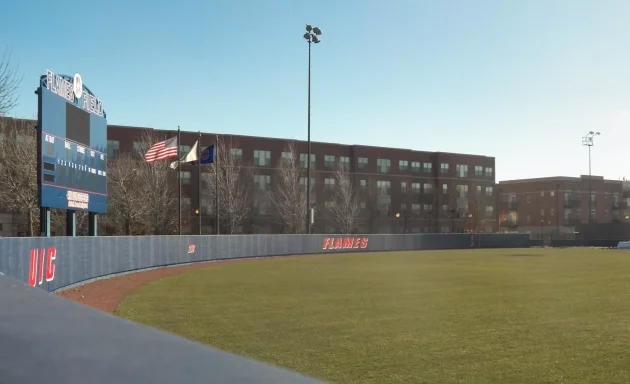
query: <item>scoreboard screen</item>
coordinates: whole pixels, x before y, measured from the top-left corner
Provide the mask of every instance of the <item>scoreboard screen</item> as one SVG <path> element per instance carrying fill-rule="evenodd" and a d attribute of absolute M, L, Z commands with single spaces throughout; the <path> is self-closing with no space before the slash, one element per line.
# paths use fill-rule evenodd
<path fill-rule="evenodd" d="M 47 76 L 42 76 L 42 82 L 39 93 L 40 99 L 40 114 L 39 118 L 41 139 L 40 180 L 40 205 L 44 207 L 100 213 L 107 213 L 107 123 L 103 112 L 91 98 L 96 99 L 83 86 L 79 76 L 82 97 L 77 97 L 72 79 L 55 75 L 50 72 Z"/>

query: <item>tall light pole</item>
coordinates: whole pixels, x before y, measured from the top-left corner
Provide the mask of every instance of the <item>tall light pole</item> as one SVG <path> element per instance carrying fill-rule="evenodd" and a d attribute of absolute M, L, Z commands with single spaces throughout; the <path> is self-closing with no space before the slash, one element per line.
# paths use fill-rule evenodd
<path fill-rule="evenodd" d="M 307 204 L 307 211 L 306 215 L 307 225 L 307 233 L 311 234 L 311 217 L 310 194 L 310 178 L 311 171 L 310 173 L 311 164 L 310 160 L 311 152 L 311 141 L 310 114 L 311 84 L 311 44 L 314 43 L 316 44 L 322 42 L 319 38 L 322 34 L 321 29 L 307 24 L 306 27 L 306 32 L 303 36 L 308 44 L 308 96 L 307 139 L 308 147 L 306 163 L 307 163 L 307 180 L 306 184 Z"/>
<path fill-rule="evenodd" d="M 594 136 L 600 135 L 600 132 L 589 131 L 586 136 L 582 137 L 582 145 L 588 146 L 589 160 L 589 224 L 592 224 L 592 188 L 591 167 L 591 148 L 594 144 L 593 140 Z"/>

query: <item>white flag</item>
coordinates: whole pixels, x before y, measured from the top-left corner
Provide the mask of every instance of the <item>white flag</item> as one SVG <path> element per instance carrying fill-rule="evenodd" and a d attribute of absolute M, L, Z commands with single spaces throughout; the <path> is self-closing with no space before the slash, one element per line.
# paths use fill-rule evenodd
<path fill-rule="evenodd" d="M 188 154 L 187 154 L 178 161 L 173 162 L 170 164 L 170 168 L 175 169 L 177 168 L 180 163 L 191 163 L 197 161 L 198 161 L 198 151 L 197 147 L 199 142 L 195 142 L 195 143 L 191 149 Z"/>

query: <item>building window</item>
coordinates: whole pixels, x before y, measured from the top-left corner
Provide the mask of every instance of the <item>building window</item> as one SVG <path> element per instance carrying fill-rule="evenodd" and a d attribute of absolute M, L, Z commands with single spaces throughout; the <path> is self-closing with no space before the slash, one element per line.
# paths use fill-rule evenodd
<path fill-rule="evenodd" d="M 360 185 L 361 189 L 365 190 L 367 187 L 367 181 L 363 179 L 361 180 L 360 181 Z"/>
<path fill-rule="evenodd" d="M 300 177 L 299 182 L 301 191 L 305 193 L 307 189 L 307 178 L 305 177 Z M 314 189 L 315 183 L 315 178 L 311 176 L 310 181 L 311 194 Z"/>
<path fill-rule="evenodd" d="M 420 162 L 415 161 L 411 163 L 411 171 L 415 173 L 420 172 L 421 164 Z"/>
<path fill-rule="evenodd" d="M 242 149 L 238 148 L 231 148 L 230 151 L 230 157 L 236 162 L 241 162 L 243 158 L 243 154 Z"/>
<path fill-rule="evenodd" d="M 424 204 L 423 209 L 424 207 L 424 212 L 432 212 L 433 209 L 432 204 Z"/>
<path fill-rule="evenodd" d="M 181 180 L 181 184 L 184 185 L 190 185 L 191 183 L 191 172 L 189 171 L 180 171 L 179 174 Z"/>
<path fill-rule="evenodd" d="M 402 182 L 401 181 L 400 186 L 401 193 L 407 193 L 407 182 Z"/>
<path fill-rule="evenodd" d="M 552 207 L 552 209 L 550 209 L 550 215 L 553 216 L 555 215 L 555 211 Z"/>
<path fill-rule="evenodd" d="M 487 217 L 493 216 L 493 206 L 486 206 L 485 209 L 485 213 Z"/>
<path fill-rule="evenodd" d="M 493 175 L 493 168 L 491 167 L 486 167 L 485 170 L 485 176 L 488 177 L 492 177 Z"/>
<path fill-rule="evenodd" d="M 423 163 L 423 172 L 427 173 L 431 173 L 432 171 L 432 163 L 428 162 L 424 162 L 426 163 Z"/>
<path fill-rule="evenodd" d="M 179 146 L 179 154 L 181 155 L 185 155 L 189 153 L 191 149 L 191 146 L 189 145 L 183 145 L 183 144 Z"/>
<path fill-rule="evenodd" d="M 191 198 L 189 197 L 182 197 L 182 207 L 185 212 L 191 208 Z"/>
<path fill-rule="evenodd" d="M 334 189 L 335 185 L 335 179 L 333 178 L 325 178 L 324 181 L 324 189 L 329 191 Z"/>
<path fill-rule="evenodd" d="M 591 209 L 590 212 L 590 219 L 591 223 L 596 223 L 596 211 L 595 209 Z"/>
<path fill-rule="evenodd" d="M 421 204 L 412 204 L 411 206 L 412 214 L 415 215 L 419 215 L 419 214 L 421 211 Z"/>
<path fill-rule="evenodd" d="M 291 152 L 282 152 L 281 155 L 281 160 L 283 161 L 292 162 L 293 160 L 293 153 Z"/>
<path fill-rule="evenodd" d="M 271 162 L 271 160 L 270 151 L 258 150 L 254 150 L 254 166 L 262 167 L 266 167 L 270 166 Z"/>
<path fill-rule="evenodd" d="M 324 167 L 328 169 L 330 169 L 334 168 L 335 164 L 335 156 L 329 155 L 325 155 L 324 158 Z"/>
<path fill-rule="evenodd" d="M 391 182 L 389 181 L 377 181 L 377 191 L 379 195 L 384 196 L 390 196 L 391 194 Z"/>
<path fill-rule="evenodd" d="M 411 186 L 412 193 L 415 195 L 420 195 L 421 191 L 421 187 L 420 183 L 412 183 Z"/>
<path fill-rule="evenodd" d="M 117 140 L 107 140 L 107 156 L 111 158 L 115 158 L 119 156 L 120 152 L 120 142 Z"/>
<path fill-rule="evenodd" d="M 485 194 L 488 198 L 489 197 L 493 196 L 493 187 L 489 186 L 485 188 Z"/>
<path fill-rule="evenodd" d="M 592 193 L 590 196 L 590 200 L 592 205 L 595 205 L 596 203 L 596 197 L 595 193 Z"/>
<path fill-rule="evenodd" d="M 447 163 L 441 163 L 440 168 L 441 175 L 442 174 L 447 174 L 449 171 L 449 164 Z"/>
<path fill-rule="evenodd" d="M 357 165 L 358 169 L 363 169 L 367 167 L 368 163 L 368 158 L 364 157 L 359 157 L 357 161 Z"/>
<path fill-rule="evenodd" d="M 446 212 L 449 210 L 448 207 L 448 206 L 449 205 L 446 204 L 442 205 L 442 210 Z"/>
<path fill-rule="evenodd" d="M 407 211 L 407 207 L 406 203 L 401 203 L 401 204 L 400 208 L 401 212 L 405 212 Z"/>
<path fill-rule="evenodd" d="M 408 170 L 409 166 L 409 162 L 406 160 L 399 160 L 399 171 L 404 172 Z"/>
<path fill-rule="evenodd" d="M 446 195 L 448 194 L 448 184 L 443 184 L 442 187 L 443 194 Z"/>
<path fill-rule="evenodd" d="M 544 216 L 544 209 L 541 209 L 541 217 Z"/>
<path fill-rule="evenodd" d="M 475 176 L 483 176 L 483 167 L 481 166 L 475 166 L 475 168 L 474 172 Z"/>
<path fill-rule="evenodd" d="M 342 156 L 339 159 L 340 164 L 343 168 L 347 170 L 350 169 L 350 157 Z"/>
<path fill-rule="evenodd" d="M 389 173 L 391 168 L 391 160 L 387 159 L 377 159 L 377 172 L 380 173 Z"/>
<path fill-rule="evenodd" d="M 300 164 L 302 168 L 307 168 L 307 159 L 306 161 L 308 154 L 306 153 L 301 153 L 300 156 Z M 316 167 L 316 155 L 311 153 L 310 158 L 310 169 L 315 169 Z"/>
<path fill-rule="evenodd" d="M 480 195 L 482 190 L 482 187 L 478 185 L 477 187 L 476 185 L 476 189 L 477 195 Z"/>
<path fill-rule="evenodd" d="M 459 198 L 467 198 L 468 196 L 468 185 L 457 185 L 456 188 L 456 197 Z"/>
<path fill-rule="evenodd" d="M 133 154 L 134 156 L 143 157 L 148 148 L 148 143 L 142 142 L 135 142 L 134 140 L 133 145 Z"/>
<path fill-rule="evenodd" d="M 555 196 L 555 191 L 551 190 L 550 192 L 550 196 L 553 197 Z"/>
<path fill-rule="evenodd" d="M 456 172 L 458 177 L 464 178 L 468 177 L 468 165 L 463 165 L 457 164 L 456 167 Z"/>
<path fill-rule="evenodd" d="M 423 188 L 425 194 L 432 194 L 433 192 L 433 184 L 429 183 L 424 183 Z"/>
<path fill-rule="evenodd" d="M 271 176 L 269 175 L 254 175 L 254 179 L 255 189 L 259 191 L 267 191 L 271 190 Z"/>

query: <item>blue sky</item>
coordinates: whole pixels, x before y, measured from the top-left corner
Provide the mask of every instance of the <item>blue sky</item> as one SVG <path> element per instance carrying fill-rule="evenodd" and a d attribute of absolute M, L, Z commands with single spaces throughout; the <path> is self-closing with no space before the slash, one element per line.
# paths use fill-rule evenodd
<path fill-rule="evenodd" d="M 308 22 L 323 29 L 322 43 L 313 47 L 312 138 L 317 141 L 387 146 L 421 150 L 483 154 L 496 157 L 497 180 L 560 175 L 575 176 L 588 173 L 588 150 L 581 146 L 581 137 L 590 130 L 602 131 L 593 149 L 593 174 L 609 178 L 630 177 L 630 2 L 626 0 L 523 0 L 519 1 L 323 0 L 316 2 L 289 0 L 197 0 L 163 1 L 113 0 L 97 2 L 19 0 L 4 4 L 0 35 L 0 46 L 13 47 L 13 60 L 25 77 L 20 89 L 20 102 L 13 115 L 21 117 L 35 117 L 37 77 L 47 69 L 66 74 L 80 72 L 86 85 L 104 101 L 109 123 L 173 129 L 179 125 L 185 130 L 306 139 L 307 44 L 301 37 Z"/>

